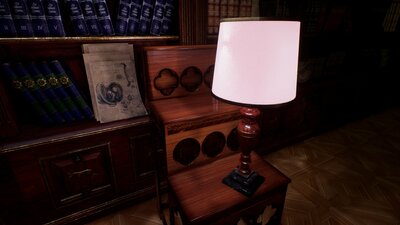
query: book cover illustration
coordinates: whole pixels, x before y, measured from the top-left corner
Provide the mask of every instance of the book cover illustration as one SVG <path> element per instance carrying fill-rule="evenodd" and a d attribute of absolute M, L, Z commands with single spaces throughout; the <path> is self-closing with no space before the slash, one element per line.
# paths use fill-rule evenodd
<path fill-rule="evenodd" d="M 122 60 L 120 61 L 112 61 L 94 62 L 89 65 L 92 73 L 97 75 L 92 77 L 92 84 L 95 90 L 96 104 L 99 115 L 99 121 L 103 123 L 146 115 L 148 114 L 142 102 L 137 83 L 134 65 L 131 60 Z"/>
<path fill-rule="evenodd" d="M 14 23 L 11 13 L 10 8 L 8 4 L 7 0 L 0 0 L 0 36 L 3 37 L 14 37 L 18 34 L 17 33 Z"/>
<path fill-rule="evenodd" d="M 89 86 L 90 95 L 94 113 L 96 119 L 98 118 L 98 114 L 97 109 L 95 102 L 96 102 L 94 89 L 91 84 L 92 84 L 92 76 L 95 76 L 90 69 L 90 64 L 93 62 L 109 61 L 118 60 L 130 60 L 134 61 L 133 46 L 126 43 L 102 43 L 100 44 L 83 44 L 82 46 L 83 56 L 87 78 Z"/>

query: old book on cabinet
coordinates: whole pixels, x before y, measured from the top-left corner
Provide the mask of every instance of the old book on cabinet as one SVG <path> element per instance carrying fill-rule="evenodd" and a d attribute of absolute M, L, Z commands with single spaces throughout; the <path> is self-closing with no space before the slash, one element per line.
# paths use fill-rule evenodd
<path fill-rule="evenodd" d="M 92 103 L 93 107 L 95 110 L 96 119 L 102 123 L 146 115 L 148 114 L 141 99 L 136 76 L 136 72 L 133 55 L 133 49 L 132 45 L 122 44 L 120 45 L 124 47 L 124 51 L 114 51 L 95 53 L 84 53 L 85 66 L 91 93 Z M 86 45 L 83 49 L 87 49 L 91 47 Z M 97 50 L 101 49 L 101 45 L 96 45 L 100 47 Z M 112 44 L 118 46 L 119 44 Z"/>

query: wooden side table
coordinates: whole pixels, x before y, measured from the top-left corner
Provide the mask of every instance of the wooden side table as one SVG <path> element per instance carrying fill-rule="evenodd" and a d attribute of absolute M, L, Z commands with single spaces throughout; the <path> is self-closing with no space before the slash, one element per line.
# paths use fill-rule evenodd
<path fill-rule="evenodd" d="M 259 216 L 267 206 L 271 205 L 276 211 L 267 224 L 280 224 L 288 184 L 291 180 L 255 153 L 252 153 L 252 168 L 265 178 L 264 182 L 260 187 L 251 197 L 247 197 L 234 190 L 222 183 L 222 179 L 232 171 L 239 163 L 239 154 L 235 154 L 215 161 L 205 165 L 169 176 L 170 198 L 179 210 L 183 224 L 197 225 L 202 224 L 212 225 L 220 224 L 222 225 L 237 224 L 240 219 L 255 222 Z"/>

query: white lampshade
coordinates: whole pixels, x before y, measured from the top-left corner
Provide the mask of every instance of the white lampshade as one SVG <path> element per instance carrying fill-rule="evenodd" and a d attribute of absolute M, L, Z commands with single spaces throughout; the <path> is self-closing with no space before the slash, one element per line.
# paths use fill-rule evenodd
<path fill-rule="evenodd" d="M 298 60 L 300 29 L 300 22 L 296 21 L 227 21 L 220 24 L 217 50 L 212 88 L 212 92 L 218 97 L 230 101 L 244 104 L 255 105 L 267 105 L 283 103 L 293 100 L 296 95 L 296 90 L 298 66 Z"/>

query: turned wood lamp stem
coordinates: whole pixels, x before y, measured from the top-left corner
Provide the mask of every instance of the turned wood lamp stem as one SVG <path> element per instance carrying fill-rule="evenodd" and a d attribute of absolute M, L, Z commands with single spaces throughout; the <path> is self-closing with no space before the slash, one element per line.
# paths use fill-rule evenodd
<path fill-rule="evenodd" d="M 238 170 L 241 175 L 245 176 L 249 175 L 252 171 L 250 167 L 251 161 L 251 151 L 256 147 L 258 138 L 260 133 L 260 127 L 258 123 L 258 118 L 260 114 L 259 109 L 252 107 L 253 108 L 248 107 L 244 107 L 240 109 L 240 111 L 242 117 L 237 127 L 238 135 L 239 146 L 241 150 L 240 165 L 238 166 Z"/>

